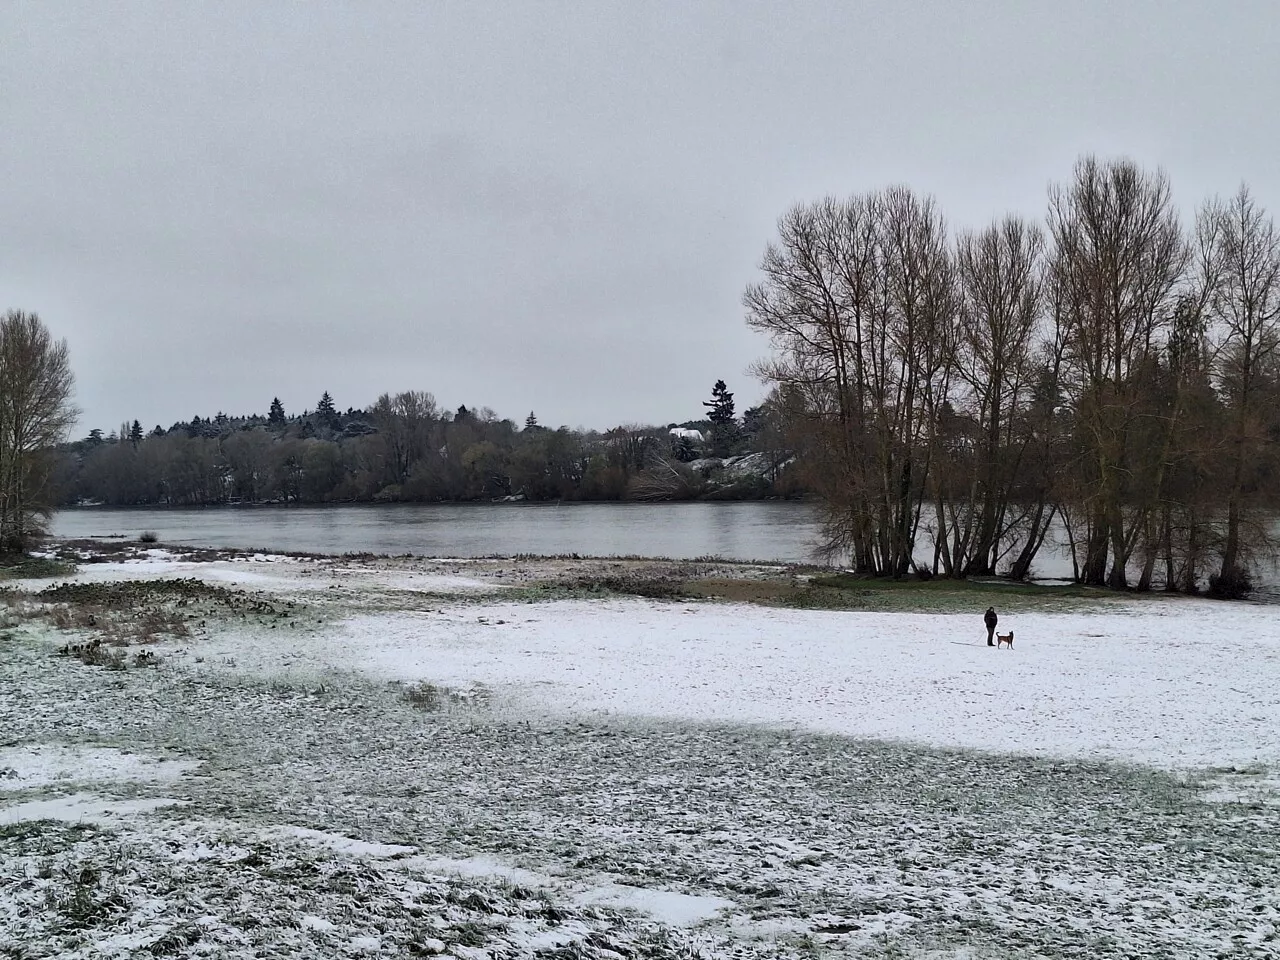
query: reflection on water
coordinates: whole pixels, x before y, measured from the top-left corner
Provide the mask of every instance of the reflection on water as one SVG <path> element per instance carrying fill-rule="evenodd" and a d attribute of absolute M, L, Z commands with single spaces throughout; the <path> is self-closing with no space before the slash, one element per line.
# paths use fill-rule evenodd
<path fill-rule="evenodd" d="M 813 562 L 820 531 L 814 506 L 793 502 L 651 504 L 609 503 L 533 504 L 340 505 L 317 507 L 227 507 L 176 509 L 87 508 L 58 511 L 53 518 L 52 533 L 62 537 L 136 537 L 144 530 L 154 530 L 162 542 L 194 546 L 229 547 L 336 554 L 351 552 L 467 557 L 513 554 L 670 557 L 683 560 L 712 555 L 728 559 Z M 1033 577 L 1070 579 L 1073 570 L 1062 529 L 1052 531 L 1033 566 Z M 1266 563 L 1257 573 L 1257 586 L 1273 590 L 1280 581 L 1276 567 Z M 922 541 L 917 558 L 927 564 L 932 560 L 932 548 Z"/>
<path fill-rule="evenodd" d="M 95 508 L 61 510 L 53 517 L 52 532 L 59 537 L 137 537 L 142 530 L 155 530 L 161 542 L 196 546 L 235 547 L 336 554 L 351 552 L 465 557 L 523 554 L 633 555 L 687 559 L 703 556 L 795 562 L 810 562 L 818 530 L 812 506 L 790 502 L 747 502 L 741 503 L 631 504 L 619 503 L 527 504 L 344 505 L 321 507 L 233 507 L 154 510 Z"/>

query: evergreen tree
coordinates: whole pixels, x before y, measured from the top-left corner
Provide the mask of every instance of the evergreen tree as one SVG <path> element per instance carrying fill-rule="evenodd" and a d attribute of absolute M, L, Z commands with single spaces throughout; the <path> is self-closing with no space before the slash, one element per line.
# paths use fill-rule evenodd
<path fill-rule="evenodd" d="M 143 439 L 143 431 L 139 421 L 136 418 L 132 423 L 129 432 L 129 440 L 132 445 L 136 447 Z"/>
<path fill-rule="evenodd" d="M 220 430 L 226 427 L 229 422 L 229 417 L 224 412 L 219 411 L 214 418 L 214 422 Z"/>
<path fill-rule="evenodd" d="M 696 459 L 698 455 L 691 438 L 685 435 L 674 436 L 671 445 L 671 453 L 674 458 L 681 462 L 687 463 Z"/>
<path fill-rule="evenodd" d="M 525 421 L 524 429 L 527 431 L 539 429 L 539 424 L 533 411 L 531 411 Z"/>
<path fill-rule="evenodd" d="M 156 437 L 161 437 L 166 435 L 166 431 L 164 429 L 161 425 L 157 424 L 153 431 L 151 432 L 151 436 Z"/>
<path fill-rule="evenodd" d="M 286 421 L 286 415 L 282 404 L 278 397 L 274 397 L 270 406 L 268 418 L 268 423 L 272 425 L 283 426 Z"/>
<path fill-rule="evenodd" d="M 330 393 L 326 389 L 317 405 L 316 412 L 321 419 L 326 423 L 330 423 L 336 418 L 336 409 Z"/>
<path fill-rule="evenodd" d="M 703 406 L 708 408 L 707 418 L 714 424 L 724 424 L 733 423 L 735 416 L 733 393 L 729 392 L 723 380 L 717 380 L 713 388 L 712 401 L 703 401 Z"/>
<path fill-rule="evenodd" d="M 740 438 L 740 431 L 734 415 L 734 405 L 733 394 L 729 392 L 723 380 L 718 380 L 713 387 L 712 400 L 702 402 L 708 411 L 707 415 L 711 423 L 710 440 L 710 451 L 712 456 L 724 458 L 731 455 Z"/>
<path fill-rule="evenodd" d="M 91 445 L 96 446 L 105 442 L 101 428 L 93 428 L 89 433 L 85 442 Z"/>

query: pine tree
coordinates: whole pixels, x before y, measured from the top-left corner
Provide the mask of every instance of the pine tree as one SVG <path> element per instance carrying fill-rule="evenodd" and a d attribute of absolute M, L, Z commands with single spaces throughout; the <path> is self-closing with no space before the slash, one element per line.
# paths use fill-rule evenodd
<path fill-rule="evenodd" d="M 282 404 L 278 397 L 274 397 L 270 406 L 268 418 L 268 423 L 273 425 L 282 426 L 286 423 L 286 415 Z"/>
<path fill-rule="evenodd" d="M 143 439 L 143 431 L 139 421 L 136 418 L 132 423 L 129 433 L 129 440 L 132 445 L 136 447 Z"/>
<path fill-rule="evenodd" d="M 729 392 L 723 380 L 717 380 L 713 388 L 712 401 L 703 401 L 703 406 L 708 408 L 708 419 L 714 424 L 725 424 L 733 422 L 735 411 L 733 393 Z"/>
<path fill-rule="evenodd" d="M 332 422 L 336 415 L 336 410 L 333 399 L 328 391 L 325 391 L 317 405 L 316 412 L 319 417 L 327 423 Z"/>
<path fill-rule="evenodd" d="M 708 409 L 708 418 L 711 422 L 710 441 L 710 451 L 713 457 L 729 457 L 740 440 L 740 431 L 734 415 L 734 405 L 733 394 L 729 392 L 723 380 L 717 380 L 713 388 L 712 401 L 703 401 L 703 406 Z"/>
<path fill-rule="evenodd" d="M 539 428 L 539 424 L 533 411 L 531 411 L 526 419 L 524 427 L 525 431 L 535 430 Z"/>

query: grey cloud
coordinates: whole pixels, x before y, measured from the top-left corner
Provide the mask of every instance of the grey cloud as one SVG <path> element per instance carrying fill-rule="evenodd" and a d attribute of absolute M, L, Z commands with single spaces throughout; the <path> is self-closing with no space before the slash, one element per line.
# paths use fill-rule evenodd
<path fill-rule="evenodd" d="M 300 410 L 329 388 L 341 405 L 365 405 L 383 390 L 430 389 L 444 405 L 487 404 L 518 420 L 533 407 L 543 422 L 598 425 L 695 417 L 714 380 L 723 376 L 745 405 L 764 394 L 745 372 L 766 345 L 745 330 L 738 301 L 780 213 L 793 202 L 902 182 L 935 194 L 957 227 L 978 225 L 1010 208 L 1039 217 L 1048 183 L 1065 176 L 1079 152 L 1124 153 L 1168 169 L 1184 210 L 1246 178 L 1271 210 L 1280 209 L 1271 91 L 1279 88 L 1277 19 L 1269 4 L 893 4 L 886 3 L 428 4 L 17 4 L 0 11 L 0 225 L 0 306 L 36 309 L 71 345 L 86 428 L 136 417 L 150 424 L 217 411 L 263 411 L 273 394 Z"/>

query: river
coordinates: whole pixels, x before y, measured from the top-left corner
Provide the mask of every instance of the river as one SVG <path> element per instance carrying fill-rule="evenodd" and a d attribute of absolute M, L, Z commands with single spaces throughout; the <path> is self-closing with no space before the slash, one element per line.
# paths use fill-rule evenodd
<path fill-rule="evenodd" d="M 154 531 L 161 542 L 192 546 L 225 547 L 333 554 L 352 552 L 460 557 L 524 554 L 632 555 L 686 559 L 709 556 L 740 560 L 812 561 L 818 529 L 813 506 L 797 502 L 649 503 L 338 505 L 311 507 L 222 507 L 175 509 L 74 508 L 56 511 L 50 529 L 55 536 L 68 538 L 137 537 L 143 531 Z"/>
<path fill-rule="evenodd" d="M 161 542 L 182 545 L 334 554 L 367 552 L 376 554 L 465 557 L 519 554 L 664 557 L 684 560 L 715 555 L 726 559 L 813 563 L 820 533 L 815 506 L 798 502 L 752 501 L 644 504 L 636 503 L 517 503 L 211 507 L 205 508 L 70 508 L 54 513 L 50 532 L 61 538 L 136 538 L 144 531 L 153 531 Z M 1049 538 L 1033 566 L 1033 577 L 1067 579 L 1073 573 L 1064 537 Z M 1280 585 L 1280 571 L 1266 563 L 1257 577 L 1258 585 L 1273 591 Z M 921 545 L 919 559 L 927 563 L 932 551 Z"/>

